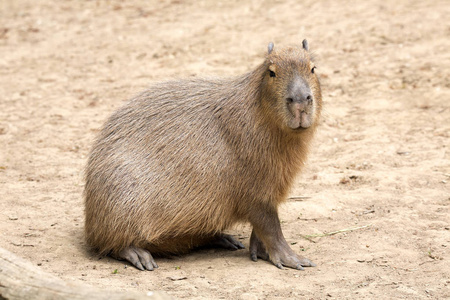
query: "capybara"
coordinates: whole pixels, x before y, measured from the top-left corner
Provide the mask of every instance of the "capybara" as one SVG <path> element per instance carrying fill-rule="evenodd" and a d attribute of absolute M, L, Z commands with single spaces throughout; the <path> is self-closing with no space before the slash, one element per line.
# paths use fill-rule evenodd
<path fill-rule="evenodd" d="M 140 270 L 153 270 L 157 265 L 152 255 L 184 253 L 195 247 L 213 245 L 233 249 L 244 248 L 243 244 L 223 232 L 238 223 L 249 222 L 253 228 L 249 242 L 251 259 L 255 261 L 259 258 L 270 261 L 280 269 L 284 266 L 298 269 L 315 265 L 311 261 L 297 254 L 291 249 L 283 236 L 278 215 L 278 207 L 286 198 L 296 176 L 304 165 L 311 140 L 319 121 L 322 103 L 320 85 L 307 41 L 303 40 L 301 47 L 288 47 L 277 50 L 271 42 L 264 62 L 247 74 L 227 79 L 189 79 L 157 83 L 118 109 L 108 120 L 97 137 L 89 157 L 86 171 L 85 198 L 85 231 L 87 243 L 101 254 L 127 260 Z"/>

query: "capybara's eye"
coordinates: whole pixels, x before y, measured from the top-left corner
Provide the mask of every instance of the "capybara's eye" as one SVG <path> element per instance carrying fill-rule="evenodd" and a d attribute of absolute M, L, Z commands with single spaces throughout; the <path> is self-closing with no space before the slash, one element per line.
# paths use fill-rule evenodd
<path fill-rule="evenodd" d="M 275 71 L 274 73 L 272 70 L 269 70 L 269 73 L 270 77 L 276 77 Z"/>
<path fill-rule="evenodd" d="M 316 66 L 315 68 L 315 66 L 311 69 L 311 73 L 315 73 Z"/>

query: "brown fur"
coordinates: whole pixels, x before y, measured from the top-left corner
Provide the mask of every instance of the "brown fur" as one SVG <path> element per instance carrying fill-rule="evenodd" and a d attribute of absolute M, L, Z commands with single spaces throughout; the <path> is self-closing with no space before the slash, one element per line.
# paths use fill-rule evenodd
<path fill-rule="evenodd" d="M 309 145 L 319 119 L 321 107 L 321 93 L 318 78 L 310 72 L 313 65 L 309 52 L 303 49 L 293 47 L 269 53 L 264 62 L 254 70 L 244 75 L 230 79 L 193 79 L 158 83 L 126 104 L 111 116 L 101 131 L 90 154 L 86 172 L 85 201 L 85 232 L 88 243 L 102 254 L 117 253 L 131 245 L 147 249 L 153 254 L 164 253 L 180 253 L 199 245 L 210 236 L 219 233 L 237 223 L 265 217 L 256 215 L 251 208 L 256 204 L 275 210 L 285 199 L 295 177 L 299 172 L 306 159 Z M 286 125 L 291 116 L 285 107 L 286 88 L 296 73 L 308 83 L 314 98 L 315 108 L 312 126 L 306 129 L 293 130 Z M 269 67 L 276 69 L 276 81 L 268 75 Z"/>

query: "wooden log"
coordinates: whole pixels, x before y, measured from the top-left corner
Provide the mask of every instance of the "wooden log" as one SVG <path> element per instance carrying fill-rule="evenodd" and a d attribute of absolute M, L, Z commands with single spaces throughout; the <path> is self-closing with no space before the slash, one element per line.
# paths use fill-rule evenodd
<path fill-rule="evenodd" d="M 0 247 L 0 300 L 28 299 L 33 300 L 74 299 L 94 299 L 92 300 L 101 299 L 124 300 L 126 299 L 165 300 L 173 298 L 160 292 L 148 292 L 147 294 L 134 291 L 120 291 L 104 290 L 84 285 L 68 284 L 61 279 L 43 271 L 38 267 L 6 250 Z"/>

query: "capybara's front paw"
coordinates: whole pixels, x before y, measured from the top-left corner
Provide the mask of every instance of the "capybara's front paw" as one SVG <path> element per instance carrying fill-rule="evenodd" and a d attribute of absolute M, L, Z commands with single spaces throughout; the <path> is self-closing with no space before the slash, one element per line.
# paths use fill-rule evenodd
<path fill-rule="evenodd" d="M 250 239 L 250 255 L 252 260 L 256 262 L 258 258 L 260 258 L 264 260 L 269 260 L 269 256 L 264 245 L 256 235 L 254 231 L 253 230 Z"/>
<path fill-rule="evenodd" d="M 277 249 L 272 251 L 269 255 L 271 260 L 278 268 L 283 269 L 283 266 L 300 270 L 303 270 L 303 267 L 312 267 L 317 266 L 313 262 L 303 256 L 299 255 L 292 251 L 288 245 L 287 248 L 283 247 L 277 247 Z"/>
<path fill-rule="evenodd" d="M 251 259 L 256 262 L 258 257 L 259 258 L 270 261 L 277 267 L 281 269 L 284 267 L 295 268 L 293 269 L 303 270 L 303 267 L 313 267 L 317 266 L 313 262 L 306 258 L 295 253 L 288 245 L 284 240 L 276 245 L 272 245 L 270 253 L 266 248 L 262 242 L 253 231 L 252 233 L 250 243 L 250 249 Z"/>

